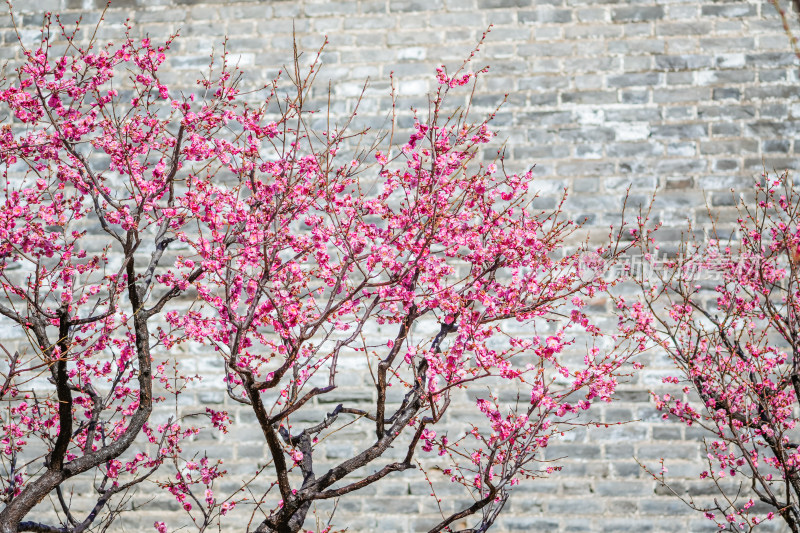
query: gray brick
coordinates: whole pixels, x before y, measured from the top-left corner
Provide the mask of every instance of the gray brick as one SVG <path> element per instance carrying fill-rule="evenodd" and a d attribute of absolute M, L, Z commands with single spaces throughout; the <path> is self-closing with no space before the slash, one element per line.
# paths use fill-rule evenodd
<path fill-rule="evenodd" d="M 796 87 L 789 85 L 785 85 L 781 86 L 767 86 L 749 87 L 744 90 L 744 98 L 747 100 L 771 99 L 775 98 L 782 99 L 792 98 L 796 97 L 797 91 Z"/>
<path fill-rule="evenodd" d="M 411 515 L 417 513 L 419 509 L 419 505 L 417 501 L 404 498 L 386 498 L 372 497 L 374 498 L 365 499 L 363 503 L 364 513 L 377 512 L 385 514 L 388 509 L 393 513 Z"/>
<path fill-rule="evenodd" d="M 711 21 L 698 20 L 684 21 L 676 23 L 672 22 L 666 22 L 658 23 L 656 27 L 656 34 L 659 36 L 676 36 L 680 37 L 687 36 L 703 36 L 712 33 L 713 27 Z"/>
<path fill-rule="evenodd" d="M 610 174 L 614 172 L 615 164 L 612 162 L 597 161 L 599 162 L 589 161 L 580 161 L 576 162 L 567 162 L 558 164 L 557 167 L 559 174 L 565 176 L 600 176 Z"/>
<path fill-rule="evenodd" d="M 563 521 L 563 525 L 562 530 L 566 533 L 585 533 L 591 531 L 591 521 L 584 518 L 574 518 L 572 519 L 568 518 Z"/>
<path fill-rule="evenodd" d="M 734 37 L 732 38 L 708 38 L 700 40 L 700 45 L 703 50 L 709 52 L 718 52 L 727 53 L 735 50 L 750 51 L 755 47 L 755 40 L 751 37 Z"/>
<path fill-rule="evenodd" d="M 689 85 L 693 85 L 694 81 L 695 73 L 691 71 L 679 71 L 677 72 L 667 72 L 665 76 L 666 78 L 666 84 L 669 86 L 675 85 L 684 86 Z"/>
<path fill-rule="evenodd" d="M 689 69 L 693 70 L 705 67 L 711 67 L 712 63 L 711 56 L 687 54 L 685 55 L 657 55 L 655 59 L 657 67 L 663 69 L 673 69 L 678 70 Z"/>
<path fill-rule="evenodd" d="M 541 7 L 534 10 L 520 11 L 518 14 L 518 18 L 521 23 L 569 23 L 572 19 L 572 11 L 568 9 L 557 9 Z"/>
<path fill-rule="evenodd" d="M 640 496 L 648 493 L 652 485 L 652 481 L 642 481 L 627 480 L 623 481 L 598 481 L 595 485 L 596 494 L 608 496 Z"/>
<path fill-rule="evenodd" d="M 708 5 L 702 6 L 701 12 L 703 16 L 736 17 L 748 17 L 756 15 L 757 9 L 755 5 L 747 3 L 731 3 L 724 5 Z"/>
<path fill-rule="evenodd" d="M 712 100 L 723 100 L 730 99 L 739 100 L 741 97 L 741 93 L 740 89 L 732 88 L 714 88 L 712 94 Z"/>
<path fill-rule="evenodd" d="M 521 90 L 532 90 L 539 91 L 563 88 L 567 88 L 569 85 L 569 79 L 565 76 L 537 76 L 533 77 L 520 79 L 518 83 Z"/>
<path fill-rule="evenodd" d="M 592 104 L 596 105 L 616 103 L 617 99 L 617 94 L 613 91 L 583 91 L 581 92 L 569 92 L 562 93 L 561 98 L 563 103 Z"/>
<path fill-rule="evenodd" d="M 373 16 L 361 17 L 349 17 L 344 20 L 344 29 L 367 29 L 371 30 L 380 29 L 394 28 L 397 22 L 395 17 L 387 16 L 389 15 L 377 18 Z M 374 35 L 368 36 L 374 40 Z"/>
<path fill-rule="evenodd" d="M 606 152 L 609 157 L 619 157 L 623 158 L 634 157 L 654 157 L 664 153 L 663 145 L 656 143 L 614 143 L 606 146 Z"/>
<path fill-rule="evenodd" d="M 604 533 L 616 533 L 622 531 L 633 531 L 643 533 L 653 531 L 655 526 L 651 520 L 641 519 L 630 519 L 626 520 L 614 519 L 604 520 L 600 527 L 601 527 L 600 531 Z"/>
<path fill-rule="evenodd" d="M 688 189 L 693 187 L 694 183 L 694 179 L 690 177 L 667 177 L 666 180 L 665 187 L 667 190 L 674 189 L 678 189 L 683 190 Z"/>
<path fill-rule="evenodd" d="M 690 121 L 693 119 L 697 118 L 696 109 L 690 105 L 684 105 L 682 106 L 671 106 L 664 109 L 664 119 L 669 123 L 678 123 Z"/>
<path fill-rule="evenodd" d="M 719 172 L 724 172 L 735 171 L 739 170 L 741 166 L 738 160 L 730 159 L 720 159 L 712 161 L 712 170 Z"/>
<path fill-rule="evenodd" d="M 611 19 L 615 22 L 629 22 L 646 21 L 662 19 L 664 15 L 664 8 L 661 6 L 633 6 L 629 7 L 612 8 L 611 12 Z"/>
<path fill-rule="evenodd" d="M 593 445 L 567 444 L 551 444 L 546 449 L 546 455 L 549 460 L 557 460 L 558 458 L 569 457 L 576 459 L 595 459 L 599 458 L 601 454 L 601 450 L 599 446 Z"/>
<path fill-rule="evenodd" d="M 580 500 L 563 500 L 551 501 L 547 507 L 550 516 L 585 515 L 598 515 L 603 513 L 603 505 L 598 499 L 582 499 Z"/>
<path fill-rule="evenodd" d="M 572 113 L 565 111 L 539 111 L 537 112 L 530 112 L 522 113 L 518 115 L 519 122 L 524 124 L 551 125 L 561 125 L 573 123 L 573 117 Z"/>
<path fill-rule="evenodd" d="M 569 58 L 564 60 L 564 69 L 569 72 L 604 72 L 616 70 L 618 68 L 619 62 L 617 58 L 587 58 L 581 57 L 579 58 Z"/>
<path fill-rule="evenodd" d="M 611 25 L 605 23 L 601 24 L 588 24 L 577 26 L 570 25 L 564 27 L 564 38 L 572 40 L 581 40 L 586 39 L 599 40 L 603 40 L 607 41 L 622 38 L 624 33 L 622 26 Z"/>
<path fill-rule="evenodd" d="M 616 132 L 613 128 L 601 127 L 574 127 L 572 128 L 566 128 L 559 130 L 558 134 L 561 139 L 565 141 L 578 142 L 605 141 L 606 142 L 615 140 Z"/>
<path fill-rule="evenodd" d="M 657 172 L 661 175 L 675 175 L 696 174 L 704 170 L 707 166 L 707 162 L 703 160 L 685 159 L 662 159 L 657 163 L 656 168 Z"/>
<path fill-rule="evenodd" d="M 780 140 L 766 140 L 762 141 L 762 151 L 767 152 L 775 152 L 788 153 L 790 149 L 791 143 L 789 140 L 782 139 Z"/>
<path fill-rule="evenodd" d="M 576 89 L 580 91 L 597 90 L 603 89 L 604 77 L 599 74 L 584 74 L 582 75 L 578 75 L 573 78 L 575 90 Z"/>
<path fill-rule="evenodd" d="M 453 12 L 455 13 L 440 14 L 430 19 L 429 22 L 433 27 L 444 27 L 449 28 L 461 26 L 462 27 L 468 27 L 477 23 L 484 24 L 481 22 L 482 18 L 475 13 L 467 13 Z M 415 0 L 421 5 L 430 5 L 430 3 L 425 0 Z"/>
<path fill-rule="evenodd" d="M 702 71 L 697 73 L 698 81 L 700 85 L 706 85 L 721 84 L 723 85 L 744 83 L 753 81 L 755 78 L 755 73 L 747 70 L 718 70 L 716 71 Z"/>
<path fill-rule="evenodd" d="M 645 89 L 635 89 L 633 90 L 626 90 L 620 91 L 620 102 L 627 104 L 647 104 L 650 100 L 650 91 Z"/>
<path fill-rule="evenodd" d="M 603 157 L 604 151 L 604 146 L 601 144 L 593 144 L 589 145 L 583 144 L 585 145 L 575 145 L 575 157 L 583 159 L 599 159 Z"/>
<path fill-rule="evenodd" d="M 665 44 L 663 39 L 634 39 L 630 40 L 622 40 L 612 41 L 607 44 L 608 53 L 639 54 L 655 54 L 664 53 L 665 49 Z"/>
<path fill-rule="evenodd" d="M 564 158 L 569 157 L 571 151 L 569 145 L 563 145 L 552 144 L 543 146 L 521 146 L 513 149 L 514 158 L 524 161 L 538 161 L 545 158 Z"/>
<path fill-rule="evenodd" d="M 685 125 L 669 125 L 653 126 L 651 129 L 651 136 L 655 138 L 687 138 L 696 139 L 708 136 L 707 135 L 707 126 L 703 124 L 687 124 Z"/>
<path fill-rule="evenodd" d="M 636 463 L 632 461 L 626 462 L 619 461 L 612 463 L 612 476 L 617 479 L 621 478 L 634 479 L 638 477 L 642 471 L 641 467 Z"/>
<path fill-rule="evenodd" d="M 792 122 L 782 122 L 757 121 L 746 125 L 746 134 L 758 138 L 766 138 L 775 137 L 784 139 L 793 137 L 797 133 L 798 125 Z"/>
<path fill-rule="evenodd" d="M 721 107 L 709 106 L 703 106 L 698 108 L 697 113 L 698 117 L 707 119 L 722 118 L 732 120 L 741 120 L 752 119 L 756 113 L 755 107 L 750 105 L 737 105 L 730 104 Z"/>
<path fill-rule="evenodd" d="M 650 106 L 646 107 L 642 106 L 620 106 L 606 110 L 605 116 L 608 121 L 615 122 L 637 122 L 648 121 L 650 122 L 661 120 L 661 112 L 658 107 Z"/>
<path fill-rule="evenodd" d="M 746 153 L 757 153 L 759 144 L 757 139 L 739 139 L 728 141 L 706 141 L 700 143 L 700 154 L 735 155 Z"/>
<path fill-rule="evenodd" d="M 606 79 L 609 87 L 622 87 L 645 86 L 653 86 L 658 85 L 661 81 L 661 75 L 658 73 L 643 73 L 639 74 L 626 74 L 615 76 L 610 76 Z"/>
<path fill-rule="evenodd" d="M 527 517 L 505 517 L 501 519 L 500 524 L 509 531 L 554 531 L 558 530 L 559 526 L 558 522 L 549 518 Z"/>
<path fill-rule="evenodd" d="M 537 43 L 533 44 L 527 44 L 518 46 L 518 51 L 522 57 L 533 56 L 539 58 L 539 57 L 556 56 L 570 56 L 574 54 L 575 50 L 575 45 L 571 43 Z"/>
<path fill-rule="evenodd" d="M 389 12 L 400 12 L 405 13 L 423 11 L 437 10 L 442 8 L 442 0 L 389 0 Z"/>
<path fill-rule="evenodd" d="M 590 7 L 582 6 L 577 8 L 573 8 L 579 21 L 584 22 L 606 21 L 606 10 L 601 7 Z"/>
<path fill-rule="evenodd" d="M 729 122 L 720 122 L 711 124 L 711 134 L 715 137 L 739 137 L 742 133 L 742 129 L 741 124 Z"/>
<path fill-rule="evenodd" d="M 765 52 L 761 53 L 750 53 L 745 56 L 747 64 L 757 66 L 771 67 L 796 65 L 798 61 L 795 55 L 790 52 Z"/>
<path fill-rule="evenodd" d="M 770 83 L 787 81 L 789 79 L 789 75 L 788 71 L 784 70 L 763 70 L 758 73 L 759 81 L 766 83 Z"/>
<path fill-rule="evenodd" d="M 478 0 L 478 7 L 481 9 L 507 8 L 526 7 L 531 6 L 532 0 Z"/>
<path fill-rule="evenodd" d="M 626 39 L 652 36 L 653 33 L 652 28 L 652 24 L 649 22 L 630 22 L 623 25 L 623 34 Z"/>
<path fill-rule="evenodd" d="M 692 87 L 688 88 L 673 89 L 669 88 L 660 88 L 653 93 L 653 103 L 659 103 L 690 102 L 695 102 L 704 100 L 708 98 L 711 91 L 707 88 L 699 88 Z"/>
<path fill-rule="evenodd" d="M 648 444 L 639 447 L 637 458 L 641 460 L 679 459 L 683 459 L 690 460 L 696 458 L 698 453 L 698 446 L 693 444 L 674 444 L 668 447 L 655 444 Z"/>
<path fill-rule="evenodd" d="M 687 528 L 688 531 L 699 533 L 703 533 L 718 532 L 719 529 L 715 522 L 707 519 L 702 520 L 698 518 L 699 519 L 692 520 Z"/>

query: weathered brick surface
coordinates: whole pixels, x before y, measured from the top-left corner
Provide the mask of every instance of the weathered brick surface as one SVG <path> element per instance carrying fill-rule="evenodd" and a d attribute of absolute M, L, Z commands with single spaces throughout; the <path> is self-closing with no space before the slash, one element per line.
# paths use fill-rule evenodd
<path fill-rule="evenodd" d="M 661 191 L 653 216 L 665 223 L 664 238 L 678 239 L 687 219 L 703 224 L 706 200 L 722 212 L 721 222 L 732 221 L 731 186 L 746 186 L 750 177 L 763 169 L 796 168 L 797 133 L 800 128 L 797 63 L 772 6 L 762 1 L 642 0 L 346 0 L 246 1 L 224 0 L 114 0 L 98 33 L 103 40 L 123 37 L 125 20 L 131 18 L 136 33 L 161 39 L 180 28 L 163 80 L 189 88 L 207 62 L 208 52 L 228 35 L 228 50 L 239 59 L 253 85 L 271 78 L 291 57 L 293 27 L 301 47 L 312 51 L 328 36 L 317 96 L 323 101 L 326 76 L 332 81 L 334 113 L 351 111 L 367 77 L 373 80 L 362 101 L 363 118 L 380 124 L 389 105 L 387 76 L 393 71 L 402 107 L 422 105 L 424 92 L 432 89 L 435 65 L 459 65 L 489 24 L 494 26 L 475 65 L 491 64 L 493 74 L 479 84 L 475 101 L 476 112 L 491 112 L 506 92 L 510 98 L 497 117 L 502 137 L 508 137 L 508 167 L 519 170 L 534 164 L 543 207 L 552 206 L 564 186 L 571 192 L 567 210 L 601 230 L 617 220 L 625 187 L 631 185 L 632 203 L 645 203 L 655 187 Z M 649 367 L 622 386 L 617 404 L 595 410 L 595 420 L 602 423 L 631 422 L 606 428 L 579 428 L 547 449 L 547 458 L 566 457 L 563 472 L 521 486 L 495 529 L 501 531 L 671 532 L 715 530 L 659 487 L 636 465 L 636 459 L 655 468 L 664 457 L 679 489 L 690 488 L 701 499 L 710 497 L 707 487 L 694 481 L 703 464 L 699 432 L 662 420 L 645 391 L 661 387 L 661 378 L 669 373 L 665 359 L 649 353 L 641 358 Z M 438 517 L 427 484 L 405 472 L 371 493 L 341 500 L 334 523 L 353 531 L 422 531 Z M 251 414 L 231 404 L 222 391 L 192 387 L 178 406 L 186 412 L 198 405 L 226 406 L 239 423 L 234 434 L 223 437 L 202 434 L 186 449 L 224 458 L 233 478 L 242 477 L 265 458 L 266 449 Z M 17 30 L 26 43 L 34 43 L 43 10 L 63 11 L 65 22 L 96 22 L 106 0 L 33 0 L 16 5 Z M 144 512 L 126 513 L 116 530 L 150 531 L 154 520 L 179 517 L 177 505 L 163 494 Z M 0 58 L 14 60 L 21 57 L 10 17 L 0 14 Z M 363 376 L 354 372 L 336 393 L 344 398 L 370 400 L 372 392 Z M 346 457 L 370 436 L 356 432 L 324 449 L 329 461 Z M 221 371 L 213 355 L 199 351 L 186 361 L 196 373 Z M 465 495 L 445 484 L 436 486 L 446 512 Z M 0 317 L 0 342 L 14 343 L 15 331 Z M 454 428 L 465 425 L 467 415 L 455 405 L 449 416 Z M 331 407 L 321 403 L 307 422 Z"/>

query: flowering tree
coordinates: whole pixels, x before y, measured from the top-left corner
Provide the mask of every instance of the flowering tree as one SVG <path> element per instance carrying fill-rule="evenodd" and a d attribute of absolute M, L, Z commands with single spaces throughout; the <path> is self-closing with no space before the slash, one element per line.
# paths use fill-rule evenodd
<path fill-rule="evenodd" d="M 619 301 L 627 316 L 624 329 L 645 332 L 677 365 L 677 373 L 663 382 L 681 386 L 683 393 L 654 395 L 657 408 L 689 425 L 702 426 L 714 437 L 704 442 L 709 466 L 699 476 L 715 486 L 721 495 L 712 505 L 702 505 L 687 497 L 683 500 L 722 528 L 734 531 L 749 531 L 764 520 L 779 516 L 793 532 L 800 531 L 800 457 L 796 424 L 800 382 L 800 197 L 787 174 L 772 179 L 765 174 L 752 193 L 740 201 L 738 222 L 727 245 L 721 243 L 716 228 L 706 245 L 687 239 L 677 259 L 668 261 L 662 270 L 654 270 L 656 283 L 639 278 L 645 300 L 632 305 Z M 658 252 L 651 238 L 641 240 L 646 259 Z M 665 484 L 664 470 L 654 476 Z M 690 393 L 701 400 L 696 403 L 685 396 Z"/>
<path fill-rule="evenodd" d="M 314 502 L 339 498 L 428 461 L 474 497 L 474 503 L 430 525 L 439 532 L 474 514 L 478 532 L 492 525 L 515 484 L 558 469 L 538 462 L 541 450 L 595 400 L 609 401 L 628 354 L 621 338 L 606 338 L 580 309 L 608 284 L 579 270 L 586 258 L 612 263 L 624 250 L 616 235 L 605 247 L 564 249 L 563 243 L 578 227 L 556 210 L 550 213 L 531 210 L 531 174 L 506 174 L 501 156 L 488 164 L 478 162 L 479 149 L 494 137 L 488 120 L 470 122 L 468 108 L 445 115 L 446 100 L 479 77 L 462 66 L 454 75 L 441 67 L 427 117 L 418 117 L 405 145 L 380 149 L 384 137 L 348 130 L 351 119 L 322 131 L 312 129 L 306 102 L 319 61 L 302 70 L 298 57 L 286 75 L 293 90 L 284 93 L 279 79 L 254 95 L 240 92 L 240 74 L 224 53 L 189 97 L 163 85 L 158 76 L 170 45 L 128 39 L 120 45 L 83 45 L 59 25 L 61 54 L 55 54 L 47 18 L 40 47 L 24 50 L 25 60 L 0 95 L 10 114 L 0 136 L 4 199 L 0 215 L 0 313 L 17 324 L 31 342 L 15 351 L 4 346 L 2 398 L 7 407 L 3 426 L 0 531 L 80 531 L 113 521 L 125 494 L 149 477 L 176 498 L 200 532 L 250 505 L 252 531 L 300 531 Z M 220 381 L 233 405 L 252 410 L 270 452 L 267 466 L 256 467 L 245 491 L 221 495 L 214 482 L 226 473 L 210 449 L 204 457 L 184 456 L 181 443 L 204 427 L 196 418 L 151 422 L 154 405 L 180 396 L 188 382 L 203 378 L 206 387 Z M 304 427 L 295 420 L 341 383 L 344 361 L 356 361 L 373 386 L 373 404 L 344 400 L 315 424 Z M 476 401 L 474 425 L 454 435 L 442 424 L 454 394 L 491 385 L 519 392 L 510 405 L 488 391 Z M 177 348 L 192 342 L 213 348 L 224 363 L 224 375 L 189 376 L 181 370 Z M 373 438 L 348 459 L 327 465 L 318 450 L 348 425 L 370 428 Z M 83 481 L 96 492 L 96 504 L 82 514 L 68 503 L 63 487 Z M 48 497 L 61 523 L 26 522 L 31 510 Z M 226 412 L 207 409 L 208 426 L 224 433 L 230 423 Z M 568 352 L 585 352 L 582 364 L 567 366 L 562 357 Z M 403 450 L 398 459 L 386 457 L 390 448 Z M 264 496 L 252 496 L 260 482 Z"/>

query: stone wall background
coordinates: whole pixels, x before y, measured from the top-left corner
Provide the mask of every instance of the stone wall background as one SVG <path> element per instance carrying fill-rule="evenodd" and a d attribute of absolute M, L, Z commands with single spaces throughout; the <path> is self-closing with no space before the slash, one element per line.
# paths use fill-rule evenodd
<path fill-rule="evenodd" d="M 535 164 L 541 207 L 554 206 L 563 188 L 569 190 L 568 212 L 600 231 L 618 219 L 625 189 L 630 185 L 632 205 L 643 203 L 658 188 L 654 217 L 664 223 L 661 240 L 676 241 L 689 220 L 703 226 L 708 203 L 719 215 L 722 225 L 736 217 L 730 187 L 744 187 L 763 170 L 796 169 L 796 136 L 800 119 L 797 61 L 772 5 L 762 1 L 642 0 L 308 0 L 288 1 L 118 0 L 113 2 L 98 33 L 102 40 L 122 37 L 124 20 L 130 18 L 136 33 L 162 39 L 180 27 L 180 35 L 169 55 L 166 81 L 188 89 L 208 62 L 208 54 L 228 36 L 227 46 L 254 84 L 271 79 L 279 67 L 291 61 L 293 28 L 302 47 L 312 52 L 328 37 L 317 94 L 322 102 L 329 77 L 336 114 L 352 110 L 366 77 L 372 79 L 360 108 L 365 121 L 382 124 L 389 101 L 389 72 L 397 79 L 401 110 L 425 102 L 424 94 L 434 87 L 434 67 L 460 65 L 490 23 L 493 28 L 475 62 L 492 66 L 475 95 L 476 112 L 491 112 L 507 92 L 509 97 L 494 123 L 508 141 L 508 166 L 519 169 Z M 562 472 L 518 488 L 495 531 L 674 532 L 716 530 L 701 516 L 693 513 L 649 479 L 633 458 L 656 468 L 664 457 L 677 490 L 707 497 L 708 487 L 693 476 L 703 467 L 699 432 L 662 420 L 649 400 L 648 389 L 658 388 L 670 365 L 656 353 L 641 357 L 648 366 L 620 389 L 617 403 L 594 410 L 594 418 L 605 423 L 635 421 L 607 428 L 579 428 L 547 449 L 548 459 L 568 455 Z M 437 517 L 425 482 L 398 474 L 395 480 L 378 484 L 377 493 L 342 499 L 334 523 L 351 531 L 418 531 Z M 220 391 L 196 388 L 182 397 L 182 410 L 209 403 L 228 408 L 242 423 L 221 441 L 202 436 L 190 446 L 222 459 L 234 475 L 247 472 L 268 453 L 257 427 Z M 43 11 L 60 12 L 69 24 L 83 14 L 84 24 L 96 23 L 105 4 L 102 0 L 27 0 L 14 5 L 19 33 L 27 44 L 37 39 Z M 163 492 L 147 512 L 127 513 L 115 528 L 120 531 L 151 531 L 153 521 L 180 516 L 176 504 Z M 0 59 L 19 60 L 19 48 L 9 16 L 0 16 Z M 186 359 L 200 372 L 220 371 L 213 354 L 198 353 Z M 346 398 L 373 393 L 357 376 L 340 394 Z M 0 322 L 0 343 L 22 342 L 6 322 Z M 331 460 L 351 450 L 331 448 L 327 452 Z"/>

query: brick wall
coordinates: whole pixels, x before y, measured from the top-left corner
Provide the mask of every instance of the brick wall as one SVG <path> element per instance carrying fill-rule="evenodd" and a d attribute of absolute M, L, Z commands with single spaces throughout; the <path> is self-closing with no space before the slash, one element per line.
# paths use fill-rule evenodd
<path fill-rule="evenodd" d="M 293 27 L 303 48 L 314 51 L 328 35 L 322 78 L 331 79 L 335 112 L 351 110 L 367 77 L 372 80 L 362 103 L 364 121 L 380 124 L 389 103 L 387 75 L 394 72 L 403 109 L 424 102 L 424 94 L 433 87 L 434 66 L 459 64 L 491 23 L 492 30 L 476 61 L 491 66 L 492 75 L 480 85 L 475 100 L 477 111 L 490 112 L 509 93 L 495 123 L 508 141 L 508 164 L 517 169 L 535 164 L 541 207 L 553 206 L 563 188 L 569 191 L 568 211 L 599 230 L 618 220 L 624 191 L 630 185 L 632 204 L 644 203 L 658 187 L 654 216 L 665 224 L 661 239 L 676 240 L 688 219 L 703 224 L 706 202 L 719 211 L 723 224 L 733 215 L 731 187 L 744 186 L 763 169 L 794 169 L 799 114 L 797 64 L 775 11 L 768 3 L 756 1 L 638 0 L 307 0 L 289 1 L 117 0 L 107 12 L 99 33 L 103 40 L 122 37 L 124 19 L 131 18 L 136 32 L 161 39 L 180 27 L 180 34 L 169 60 L 168 82 L 189 88 L 224 37 L 253 84 L 270 79 L 291 57 Z M 655 468 L 663 456 L 679 491 L 689 488 L 701 497 L 708 494 L 694 476 L 702 467 L 698 432 L 662 420 L 649 401 L 648 388 L 659 388 L 668 363 L 656 354 L 642 357 L 648 367 L 620 389 L 619 402 L 594 412 L 600 422 L 635 421 L 611 428 L 578 428 L 547 449 L 548 459 L 569 455 L 562 472 L 520 487 L 495 529 L 499 531 L 677 532 L 711 530 L 710 523 L 659 488 L 637 465 L 635 458 Z M 415 531 L 431 525 L 437 514 L 425 482 L 411 476 L 397 475 L 395 481 L 378 485 L 377 494 L 342 499 L 335 523 L 352 531 Z M 223 458 L 235 478 L 268 454 L 256 425 L 234 405 L 226 405 L 242 424 L 223 440 L 196 440 L 189 448 Z M 68 23 L 83 14 L 85 23 L 96 22 L 105 3 L 99 0 L 28 0 L 16 4 L 17 25 L 24 42 L 36 40 L 43 10 L 63 12 Z M 178 517 L 177 505 L 163 494 L 146 512 L 127 513 L 115 531 L 149 531 L 154 520 Z M 16 36 L 8 16 L 2 16 L 0 59 L 20 59 Z M 203 404 L 225 405 L 223 391 L 196 388 L 184 397 L 182 409 Z M 200 371 L 220 371 L 216 359 L 200 354 L 189 360 Z M 343 395 L 371 395 L 364 382 L 355 378 Z M 330 459 L 351 453 L 351 445 L 327 448 Z M 0 340 L 11 343 L 15 334 L 2 322 Z M 369 437 L 353 432 L 352 443 Z"/>

